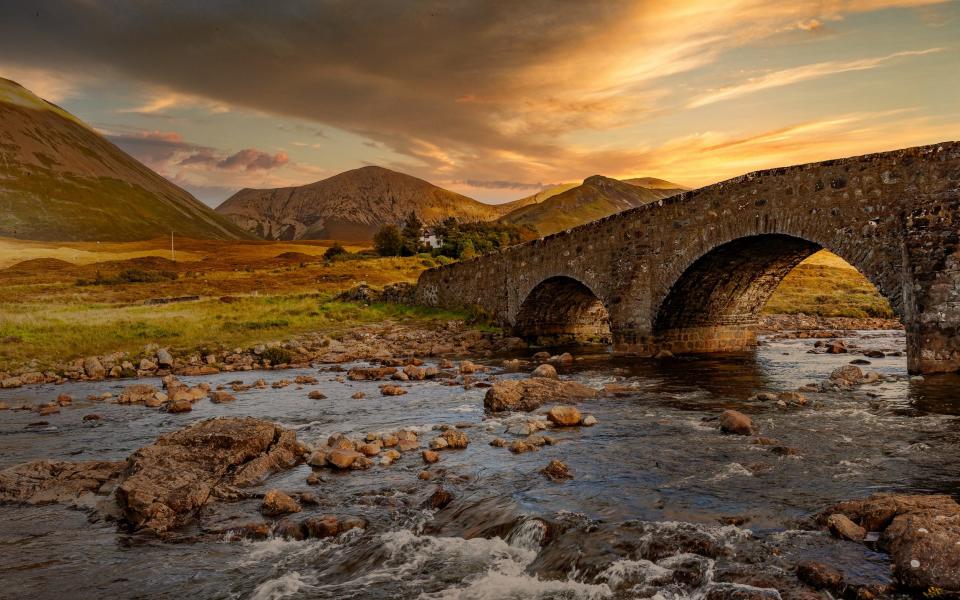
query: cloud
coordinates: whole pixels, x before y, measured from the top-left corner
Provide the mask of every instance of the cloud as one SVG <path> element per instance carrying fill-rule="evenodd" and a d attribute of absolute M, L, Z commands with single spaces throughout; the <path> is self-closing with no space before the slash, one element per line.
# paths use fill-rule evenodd
<path fill-rule="evenodd" d="M 874 69 L 897 58 L 912 56 L 921 56 L 943 51 L 943 48 L 932 48 L 923 50 L 903 51 L 884 56 L 847 61 L 826 61 L 772 72 L 762 76 L 749 79 L 740 84 L 707 92 L 703 95 L 695 98 L 687 104 L 688 108 L 695 108 L 738 97 L 755 92 L 846 72 Z"/>
<path fill-rule="evenodd" d="M 640 139 L 610 143 L 615 133 L 662 116 L 764 89 L 793 84 L 840 72 L 873 68 L 895 57 L 833 61 L 781 70 L 687 100 L 693 86 L 676 79 L 697 77 L 697 69 L 720 64 L 727 51 L 783 41 L 775 36 L 798 36 L 856 13 L 937 4 L 941 0 L 732 0 L 719 11 L 714 0 L 663 2 L 652 0 L 612 0 L 601 2 L 558 0 L 420 3 L 373 0 L 362 2 L 291 0 L 269 5 L 213 0 L 202 2 L 130 2 L 126 0 L 47 0 L 39 10 L 30 3 L 0 2 L 0 57 L 22 67 L 118 78 L 142 87 L 144 100 L 128 110 L 153 116 L 185 106 L 220 107 L 276 116 L 317 129 L 333 127 L 361 136 L 394 167 L 436 180 L 505 182 L 564 181 L 599 172 L 646 170 L 653 148 Z M 305 184 L 324 171 L 260 150 L 257 156 L 199 148 L 164 160 L 162 173 L 207 181 L 215 174 L 233 176 L 238 186 L 290 180 L 297 173 Z M 155 153 L 172 152 L 159 140 L 127 141 Z M 228 133 L 234 147 L 264 146 L 261 140 L 236 143 L 240 132 Z M 687 132 L 717 142 L 726 137 Z M 698 147 L 679 145 L 677 152 Z"/>
<path fill-rule="evenodd" d="M 509 190 L 541 190 L 561 184 L 551 184 L 522 182 L 498 180 L 476 180 L 471 179 L 455 182 L 474 188 Z"/>

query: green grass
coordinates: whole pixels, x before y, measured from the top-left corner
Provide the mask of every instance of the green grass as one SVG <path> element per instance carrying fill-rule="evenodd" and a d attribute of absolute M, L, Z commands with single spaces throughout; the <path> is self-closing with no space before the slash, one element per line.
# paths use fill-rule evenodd
<path fill-rule="evenodd" d="M 369 305 L 333 300 L 330 295 L 301 294 L 273 296 L 249 296 L 232 303 L 211 300 L 156 306 L 122 306 L 106 304 L 14 304 L 0 307 L 0 371 L 35 360 L 38 368 L 49 367 L 59 362 L 85 356 L 122 351 L 137 357 L 146 344 L 155 343 L 185 353 L 201 350 L 246 348 L 259 343 L 287 339 L 295 335 L 321 331 L 336 334 L 357 325 L 385 322 L 414 323 L 430 326 L 453 320 L 467 320 L 488 331 L 497 329 L 485 323 L 476 323 L 477 315 L 469 312 L 432 309 L 424 307 L 374 303 Z"/>
<path fill-rule="evenodd" d="M 874 286 L 857 271 L 853 269 L 813 263 L 803 263 L 785 277 L 764 308 L 765 314 L 804 314 L 828 317 L 845 317 L 864 318 L 871 317 L 894 318 L 894 313 L 888 301 L 879 294 Z"/>

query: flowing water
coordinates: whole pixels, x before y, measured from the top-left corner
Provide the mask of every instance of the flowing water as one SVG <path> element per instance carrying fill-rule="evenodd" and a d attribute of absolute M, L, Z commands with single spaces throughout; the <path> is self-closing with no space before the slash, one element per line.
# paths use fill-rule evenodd
<path fill-rule="evenodd" d="M 0 597 L 7 598 L 579 598 L 704 597 L 707 590 L 754 590 L 729 581 L 777 581 L 799 560 L 815 559 L 841 567 L 850 582 L 883 583 L 890 576 L 887 558 L 863 545 L 838 541 L 802 526 L 812 514 L 835 502 L 880 491 L 960 493 L 960 379 L 949 375 L 910 381 L 903 357 L 876 359 L 870 367 L 890 377 L 886 381 L 845 392 L 810 394 L 808 407 L 785 407 L 748 398 L 758 391 L 794 390 L 801 384 L 823 380 L 832 370 L 859 356 L 808 354 L 812 340 L 767 341 L 755 354 L 656 361 L 584 356 L 565 375 L 595 387 L 613 383 L 630 390 L 580 404 L 581 410 L 599 418 L 598 426 L 550 430 L 557 444 L 518 456 L 488 443 L 527 414 L 484 417 L 482 401 L 486 389 L 453 387 L 434 381 L 409 383 L 407 396 L 380 397 L 376 382 L 336 382 L 332 373 L 315 370 L 237 373 L 183 380 L 190 383 L 291 379 L 299 373 L 319 376 L 321 385 L 247 391 L 231 404 L 196 403 L 192 413 L 173 415 L 143 407 L 77 400 L 59 414 L 41 418 L 27 411 L 0 411 L 0 468 L 35 459 L 120 460 L 161 434 L 209 417 L 250 415 L 280 422 L 311 443 L 322 443 L 330 434 L 417 429 L 426 444 L 436 424 L 461 424 L 471 440 L 468 449 L 446 451 L 433 467 L 456 500 L 440 512 L 419 508 L 437 485 L 417 478 L 424 466 L 418 453 L 407 453 L 395 465 L 339 474 L 324 470 L 320 486 L 306 486 L 307 465 L 274 475 L 262 487 L 315 492 L 322 502 L 297 516 L 329 513 L 364 516 L 370 526 L 332 539 L 239 541 L 212 531 L 238 517 L 256 519 L 257 499 L 210 505 L 198 522 L 171 541 L 123 532 L 95 512 L 60 506 L 0 506 Z M 121 382 L 97 382 L 1 391 L 0 399 L 10 404 L 47 402 L 63 391 L 77 398 L 123 388 Z M 780 450 L 718 432 L 715 417 L 726 407 L 749 413 L 763 436 L 776 439 Z M 864 332 L 847 341 L 869 348 L 903 350 L 901 332 Z M 564 460 L 575 478 L 555 484 L 538 473 L 552 459 Z M 327 400 L 307 400 L 307 389 L 321 389 Z M 102 415 L 100 421 L 81 421 L 90 411 Z M 367 392 L 364 400 L 349 398 L 357 389 Z"/>

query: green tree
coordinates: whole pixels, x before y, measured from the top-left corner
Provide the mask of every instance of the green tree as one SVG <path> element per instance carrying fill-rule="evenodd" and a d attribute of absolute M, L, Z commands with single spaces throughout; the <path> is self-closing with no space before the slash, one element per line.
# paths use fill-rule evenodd
<path fill-rule="evenodd" d="M 468 259 L 475 258 L 478 254 L 474 246 L 473 240 L 468 238 L 464 241 L 460 256 L 461 259 Z"/>
<path fill-rule="evenodd" d="M 403 255 L 414 255 L 418 253 L 422 245 L 421 240 L 423 233 L 423 223 L 414 211 L 411 211 L 405 221 L 403 227 L 401 234 L 404 242 Z"/>
<path fill-rule="evenodd" d="M 374 236 L 374 247 L 378 254 L 382 256 L 399 256 L 404 248 L 404 239 L 399 228 L 396 225 L 388 224 L 381 227 Z"/>

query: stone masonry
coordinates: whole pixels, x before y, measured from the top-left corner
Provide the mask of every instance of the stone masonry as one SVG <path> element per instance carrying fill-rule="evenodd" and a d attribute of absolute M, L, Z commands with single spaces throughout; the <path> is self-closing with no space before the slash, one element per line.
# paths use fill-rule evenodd
<path fill-rule="evenodd" d="M 756 346 L 754 328 L 759 312 L 782 278 L 806 257 L 824 247 L 854 265 L 888 299 L 906 327 L 910 372 L 928 373 L 960 370 L 960 251 L 957 246 L 960 223 L 960 141 L 755 172 L 663 200 L 508 249 L 424 272 L 417 285 L 417 302 L 435 307 L 478 307 L 515 332 L 528 338 L 561 337 L 612 341 L 614 352 L 649 356 L 662 348 L 677 352 L 741 351 Z"/>

